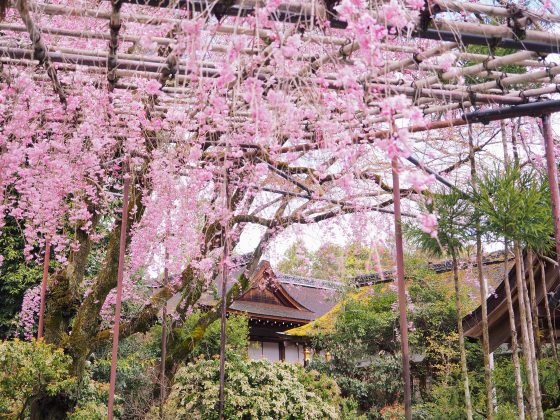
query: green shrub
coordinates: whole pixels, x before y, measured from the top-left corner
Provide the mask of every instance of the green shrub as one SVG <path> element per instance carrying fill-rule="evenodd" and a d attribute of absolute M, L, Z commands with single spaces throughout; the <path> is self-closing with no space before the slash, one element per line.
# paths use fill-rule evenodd
<path fill-rule="evenodd" d="M 154 390 L 159 379 L 159 348 L 154 347 L 152 335 L 137 334 L 120 340 L 118 352 L 116 386 L 115 390 L 122 403 L 124 418 L 137 418 L 150 409 L 154 399 Z M 99 350 L 89 368 L 90 374 L 95 384 L 104 384 L 110 381 L 111 358 L 112 356 L 111 349 L 108 345 L 105 349 Z M 91 396 L 86 403 L 91 410 L 91 399 L 97 404 L 101 401 L 107 401 L 98 386 L 90 387 L 88 391 Z M 93 415 L 90 419 L 97 419 Z"/>
<path fill-rule="evenodd" d="M 313 371 L 307 371 L 299 365 L 269 362 L 264 360 L 249 360 L 232 355 L 226 363 L 226 381 L 224 417 L 231 420 L 255 418 L 262 419 L 340 419 L 343 402 L 337 385 L 332 379 Z M 165 406 L 165 419 L 200 419 L 209 420 L 218 419 L 219 373 L 219 361 L 215 359 L 211 360 L 202 359 L 178 370 L 172 389 Z"/>
<path fill-rule="evenodd" d="M 24 342 L 17 340 L 4 341 L 0 342 L 0 418 L 16 418 L 22 414 L 26 413 L 33 401 L 48 396 L 52 397 L 74 387 L 76 381 L 70 374 L 70 357 L 64 354 L 62 349 L 58 349 L 41 341 Z"/>

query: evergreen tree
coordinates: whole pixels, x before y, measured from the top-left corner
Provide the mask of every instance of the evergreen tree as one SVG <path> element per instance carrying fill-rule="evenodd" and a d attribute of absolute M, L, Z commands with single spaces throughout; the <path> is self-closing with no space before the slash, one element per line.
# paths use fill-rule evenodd
<path fill-rule="evenodd" d="M 518 165 L 511 165 L 502 170 L 498 168 L 488 172 L 476 180 L 476 188 L 473 188 L 473 201 L 483 218 L 484 229 L 492 240 L 503 236 L 506 247 L 504 262 L 504 280 L 510 320 L 513 359 L 516 375 L 516 382 L 518 393 L 518 408 L 520 417 L 524 417 L 522 395 L 521 370 L 517 354 L 517 332 L 508 276 L 507 263 L 508 241 L 512 241 L 514 245 L 516 276 L 516 283 L 519 308 L 519 316 L 525 363 L 528 379 L 530 412 L 532 418 L 542 418 L 542 410 L 533 334 L 529 334 L 533 326 L 528 293 L 523 273 L 521 251 L 522 247 L 537 249 L 550 242 L 553 226 L 547 184 L 544 179 L 532 171 L 522 171 Z"/>
<path fill-rule="evenodd" d="M 437 235 L 432 235 L 415 226 L 408 225 L 405 232 L 409 240 L 416 244 L 423 250 L 436 255 L 448 255 L 452 259 L 455 294 L 455 302 L 457 314 L 457 327 L 458 331 L 461 365 L 461 370 L 463 378 L 467 418 L 472 420 L 473 414 L 466 356 L 465 343 L 462 322 L 463 313 L 461 304 L 458 265 L 458 257 L 472 235 L 469 228 L 472 215 L 472 205 L 464 199 L 464 195 L 458 191 L 452 191 L 446 194 L 435 194 L 424 209 L 438 215 L 438 228 Z"/>

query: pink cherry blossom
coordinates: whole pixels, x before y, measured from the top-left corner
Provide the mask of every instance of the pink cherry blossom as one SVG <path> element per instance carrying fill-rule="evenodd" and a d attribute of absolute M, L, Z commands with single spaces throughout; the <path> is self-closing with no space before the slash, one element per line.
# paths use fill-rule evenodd
<path fill-rule="evenodd" d="M 437 218 L 432 212 L 427 214 L 422 214 L 418 216 L 421 226 L 422 231 L 428 234 L 432 237 L 437 239 L 437 229 L 438 223 Z"/>

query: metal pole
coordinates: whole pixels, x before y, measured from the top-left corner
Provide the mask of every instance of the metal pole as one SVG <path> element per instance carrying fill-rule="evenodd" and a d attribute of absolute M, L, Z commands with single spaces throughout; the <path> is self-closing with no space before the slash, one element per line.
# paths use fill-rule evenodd
<path fill-rule="evenodd" d="M 412 419 L 411 385 L 409 346 L 408 339 L 407 303 L 405 291 L 406 288 L 404 276 L 404 259 L 402 233 L 401 218 L 400 195 L 400 189 L 398 160 L 395 156 L 392 160 L 393 193 L 394 207 L 395 237 L 397 270 L 398 290 L 398 302 L 400 318 L 401 347 L 402 351 L 403 376 L 404 386 L 404 396 L 405 418 L 408 420 Z"/>
<path fill-rule="evenodd" d="M 162 311 L 162 333 L 161 364 L 161 372 L 160 395 L 160 416 L 163 420 L 163 409 L 165 401 L 166 395 L 166 371 L 165 373 L 166 365 L 167 339 L 167 304 L 164 304 Z M 168 269 L 167 265 L 168 259 L 168 252 L 166 248 L 165 253 L 165 261 L 164 274 L 163 285 L 165 290 L 168 286 Z"/>
<path fill-rule="evenodd" d="M 50 259 L 50 241 L 47 239 L 46 241 L 42 281 L 41 285 L 40 304 L 39 320 L 37 338 L 38 340 L 43 337 L 44 325 L 44 315 L 46 303 L 46 291 L 47 287 L 48 271 Z"/>
<path fill-rule="evenodd" d="M 225 391 L 225 358 L 226 336 L 227 301 L 226 297 L 227 293 L 227 283 L 228 271 L 227 262 L 229 250 L 228 229 L 229 220 L 223 227 L 223 246 L 222 275 L 221 296 L 222 300 L 221 305 L 221 320 L 220 345 L 219 398 L 219 419 L 224 420 Z M 229 177 L 226 169 L 224 180 L 226 207 L 229 211 L 230 206 L 229 199 Z"/>
<path fill-rule="evenodd" d="M 110 384 L 108 406 L 108 420 L 112 420 L 113 416 L 114 395 L 115 389 L 116 377 L 117 359 L 119 336 L 121 308 L 122 294 L 122 286 L 124 262 L 126 243 L 126 237 L 128 210 L 128 202 L 130 183 L 130 175 L 125 173 L 124 179 L 123 204 L 121 218 L 121 225 L 119 249 L 119 257 L 117 277 L 117 292 L 115 310 L 113 332 L 113 337 L 112 356 L 110 378 Z"/>

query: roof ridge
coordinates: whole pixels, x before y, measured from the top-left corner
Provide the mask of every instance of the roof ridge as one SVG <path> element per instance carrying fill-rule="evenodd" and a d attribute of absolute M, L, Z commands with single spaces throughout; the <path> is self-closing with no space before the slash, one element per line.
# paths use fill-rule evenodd
<path fill-rule="evenodd" d="M 316 278 L 296 275 L 280 272 L 275 271 L 276 277 L 281 283 L 298 285 L 302 285 L 307 287 L 336 289 L 344 285 L 343 283 L 330 280 Z"/>

